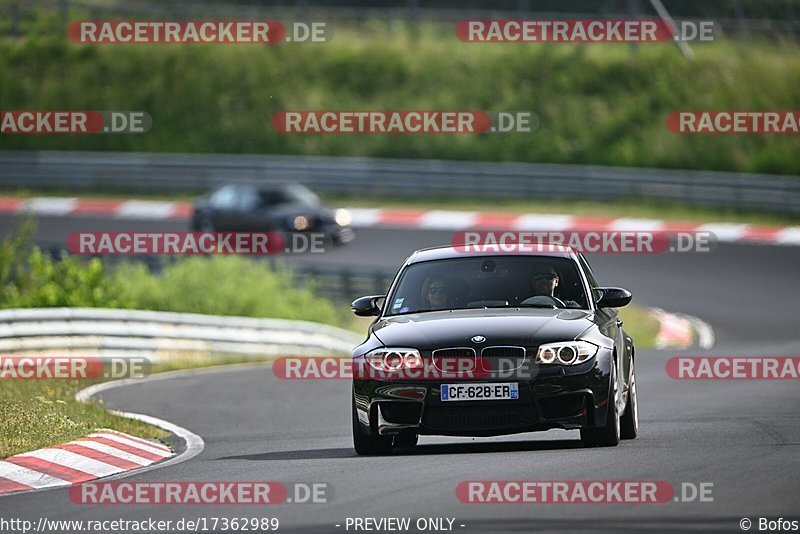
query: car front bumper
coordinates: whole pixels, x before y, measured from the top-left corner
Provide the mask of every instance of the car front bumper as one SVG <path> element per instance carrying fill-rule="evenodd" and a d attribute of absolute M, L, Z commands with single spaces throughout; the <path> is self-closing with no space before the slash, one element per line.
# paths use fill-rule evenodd
<path fill-rule="evenodd" d="M 614 359 L 610 350 L 601 348 L 597 355 L 589 361 L 575 366 L 534 366 L 505 376 L 490 376 L 484 379 L 457 381 L 458 384 L 504 382 L 517 382 L 519 386 L 519 398 L 512 400 L 489 400 L 445 401 L 441 399 L 440 386 L 455 380 L 388 380 L 371 378 L 354 380 L 354 395 L 358 418 L 365 430 L 371 434 L 392 435 L 407 431 L 425 435 L 476 436 L 489 436 L 546 430 L 554 428 L 569 429 L 593 428 L 605 425 L 610 389 L 611 367 Z"/>

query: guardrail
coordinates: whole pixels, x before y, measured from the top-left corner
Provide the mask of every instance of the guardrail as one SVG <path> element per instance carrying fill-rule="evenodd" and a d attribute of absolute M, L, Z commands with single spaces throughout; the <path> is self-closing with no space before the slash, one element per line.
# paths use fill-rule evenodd
<path fill-rule="evenodd" d="M 215 316 L 185 313 L 89 308 L 43 308 L 39 309 L 13 309 L 0 311 L 0 353 L 40 352 L 77 353 L 84 355 L 101 355 L 112 354 L 143 355 L 154 361 L 166 358 L 176 353 L 228 354 L 242 356 L 272 356 L 282 354 L 306 355 L 325 354 L 349 354 L 352 348 L 361 343 L 362 337 L 352 332 L 326 325 L 303 321 Z"/>
<path fill-rule="evenodd" d="M 743 210 L 760 210 L 793 214 L 800 214 L 800 177 L 757 174 L 574 165 L 319 157 L 135 153 L 0 151 L 0 187 L 39 190 L 53 188 L 81 191 L 113 190 L 134 193 L 192 193 L 204 191 L 222 182 L 247 180 L 262 183 L 301 182 L 318 191 L 337 195 L 402 197 L 414 199 L 441 197 L 537 199 L 589 199 L 593 200 L 640 199 L 675 202 L 688 205 L 722 207 Z"/>

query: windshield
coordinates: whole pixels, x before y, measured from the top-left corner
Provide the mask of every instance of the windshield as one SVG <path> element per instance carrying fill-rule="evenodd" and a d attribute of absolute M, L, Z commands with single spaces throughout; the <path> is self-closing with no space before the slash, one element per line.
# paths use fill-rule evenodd
<path fill-rule="evenodd" d="M 285 187 L 287 188 L 262 190 L 258 192 L 262 202 L 266 205 L 293 204 L 302 204 L 308 206 L 316 206 L 320 204 L 320 199 L 311 191 L 304 187 Z"/>
<path fill-rule="evenodd" d="M 473 308 L 532 307 L 547 308 L 588 308 L 584 286 L 574 262 L 566 258 L 508 256 L 490 257 L 483 256 L 423 262 L 411 265 L 405 269 L 393 293 L 387 302 L 387 315 L 394 315 L 441 310 Z"/>

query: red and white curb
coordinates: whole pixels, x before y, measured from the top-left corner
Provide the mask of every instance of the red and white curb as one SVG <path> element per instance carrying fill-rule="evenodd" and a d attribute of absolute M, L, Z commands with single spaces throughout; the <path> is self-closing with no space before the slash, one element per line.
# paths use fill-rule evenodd
<path fill-rule="evenodd" d="M 671 348 L 687 348 L 696 345 L 704 349 L 711 349 L 716 341 L 713 330 L 709 324 L 696 317 L 690 315 L 670 313 L 658 308 L 649 309 L 652 316 L 658 320 L 660 325 L 656 338 L 656 347 L 660 349 Z"/>
<path fill-rule="evenodd" d="M 774 226 L 731 223 L 709 223 L 705 224 L 642 218 L 620 218 L 584 217 L 555 214 L 518 214 L 446 210 L 407 210 L 350 208 L 354 228 L 382 227 L 456 231 L 474 229 L 526 231 L 623 231 L 712 232 L 720 242 L 746 242 L 796 246 L 800 246 L 800 226 Z M 185 220 L 191 217 L 193 209 L 191 202 L 45 197 L 23 199 L 12 197 L 0 197 L 0 213 L 27 213 L 50 216 L 86 215 L 107 216 L 122 220 Z"/>
<path fill-rule="evenodd" d="M 66 486 L 118 474 L 148 466 L 172 457 L 175 453 L 166 445 L 110 430 L 101 430 L 65 444 L 24 453 L 0 461 L 0 494 Z"/>
<path fill-rule="evenodd" d="M 12 197 L 0 197 L 0 213 L 27 213 L 46 216 L 89 215 L 100 215 L 111 216 L 118 219 L 141 220 L 153 220 L 184 219 L 190 217 L 192 213 L 192 204 L 183 202 L 110 199 L 46 197 L 38 197 L 23 199 Z"/>
<path fill-rule="evenodd" d="M 202 438 L 188 430 L 173 423 L 148 415 L 112 410 L 107 410 L 111 414 L 140 421 L 171 433 L 181 439 L 184 445 L 181 451 L 176 453 L 165 445 L 111 430 L 101 430 L 69 443 L 20 454 L 0 461 L 0 497 L 63 487 L 96 479 L 112 480 L 169 466 L 189 460 L 202 452 L 205 445 Z M 95 384 L 77 392 L 75 398 L 80 402 L 87 402 L 100 392 L 145 381 L 170 379 L 187 375 L 188 371 L 175 371 L 152 375 L 144 379 L 126 379 Z"/>

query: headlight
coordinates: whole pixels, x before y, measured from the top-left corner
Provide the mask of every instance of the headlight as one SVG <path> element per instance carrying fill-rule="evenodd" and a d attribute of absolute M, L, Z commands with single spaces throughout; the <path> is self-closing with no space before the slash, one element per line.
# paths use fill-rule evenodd
<path fill-rule="evenodd" d="M 386 372 L 393 372 L 416 369 L 423 367 L 423 361 L 418 350 L 407 348 L 384 348 L 372 351 L 365 356 L 366 361 L 377 371 Z"/>
<path fill-rule="evenodd" d="M 571 341 L 569 342 L 563 342 L 546 344 L 539 347 L 536 357 L 535 362 L 543 364 L 573 365 L 582 363 L 593 357 L 598 352 L 598 346 L 585 341 Z"/>
<path fill-rule="evenodd" d="M 347 226 L 351 224 L 352 220 L 351 214 L 348 210 L 344 209 L 338 209 L 335 213 L 335 220 L 338 225 L 343 226 Z"/>
<path fill-rule="evenodd" d="M 301 231 L 305 230 L 309 227 L 309 223 L 308 219 L 304 216 L 296 216 L 293 221 L 293 226 L 295 230 Z"/>

